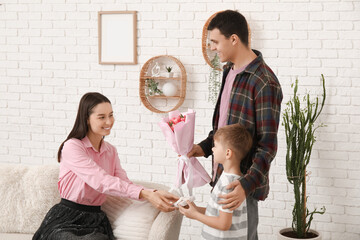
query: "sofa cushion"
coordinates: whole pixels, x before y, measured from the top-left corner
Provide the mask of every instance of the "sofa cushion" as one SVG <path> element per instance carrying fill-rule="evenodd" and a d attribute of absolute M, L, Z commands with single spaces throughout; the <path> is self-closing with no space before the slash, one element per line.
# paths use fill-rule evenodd
<path fill-rule="evenodd" d="M 37 230 L 49 209 L 61 200 L 58 192 L 57 185 L 59 169 L 58 165 L 29 166 L 23 165 L 0 165 L 0 203 L 0 232 L 34 233 Z"/>
<path fill-rule="evenodd" d="M 34 234 L 30 234 L 14 233 L 0 233 L 0 239 L 3 240 L 32 240 Z"/>

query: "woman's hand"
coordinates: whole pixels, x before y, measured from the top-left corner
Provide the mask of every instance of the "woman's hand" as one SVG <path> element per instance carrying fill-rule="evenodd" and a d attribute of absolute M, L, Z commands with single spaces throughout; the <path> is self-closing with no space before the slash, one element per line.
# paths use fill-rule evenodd
<path fill-rule="evenodd" d="M 140 195 L 140 199 L 145 199 L 149 201 L 152 205 L 161 211 L 166 212 L 170 212 L 175 210 L 176 208 L 171 205 L 179 199 L 177 196 L 176 196 L 166 191 L 159 190 L 154 192 L 150 190 L 141 190 Z"/>
<path fill-rule="evenodd" d="M 197 214 L 199 214 L 198 208 L 197 207 L 193 202 L 187 201 L 188 206 L 183 207 L 179 205 L 179 209 L 180 213 L 181 213 L 187 217 L 191 219 L 196 219 Z"/>
<path fill-rule="evenodd" d="M 236 180 L 227 185 L 226 189 L 234 189 L 233 191 L 227 194 L 223 195 L 219 195 L 219 198 L 222 198 L 225 199 L 218 202 L 220 204 L 227 204 L 222 207 L 225 209 L 229 209 L 233 211 L 234 210 L 239 207 L 246 198 L 246 196 L 245 192 L 243 188 L 238 180 Z"/>

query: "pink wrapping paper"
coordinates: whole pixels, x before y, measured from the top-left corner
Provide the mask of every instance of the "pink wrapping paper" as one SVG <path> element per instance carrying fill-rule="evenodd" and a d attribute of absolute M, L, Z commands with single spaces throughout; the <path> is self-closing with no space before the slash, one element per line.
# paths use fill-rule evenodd
<path fill-rule="evenodd" d="M 158 123 L 167 141 L 173 149 L 178 155 L 182 155 L 178 159 L 178 165 L 176 178 L 175 182 L 175 186 L 179 189 L 184 183 L 189 190 L 189 194 L 192 195 L 192 189 L 195 187 L 199 187 L 209 183 L 211 179 L 203 167 L 198 160 L 194 157 L 188 158 L 187 155 L 191 150 L 193 146 L 194 140 L 195 118 L 195 111 L 190 109 L 188 111 L 181 114 L 187 117 L 186 118 L 185 122 L 181 122 L 177 123 L 174 127 L 174 133 L 168 124 L 169 120 L 180 115 L 180 111 L 175 111 L 169 112 L 169 116 L 164 118 Z"/>

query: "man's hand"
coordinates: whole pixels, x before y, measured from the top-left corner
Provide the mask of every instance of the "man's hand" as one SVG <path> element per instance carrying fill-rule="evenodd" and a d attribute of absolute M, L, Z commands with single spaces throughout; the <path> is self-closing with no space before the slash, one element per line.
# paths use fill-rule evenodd
<path fill-rule="evenodd" d="M 170 212 L 175 210 L 176 208 L 171 205 L 179 199 L 177 196 L 176 196 L 168 192 L 160 190 L 153 192 L 149 190 L 142 190 L 140 194 L 140 198 L 143 198 L 147 200 L 155 207 L 161 211 L 166 212 Z"/>
<path fill-rule="evenodd" d="M 196 219 L 197 214 L 199 214 L 199 212 L 196 205 L 193 202 L 187 201 L 188 206 L 183 207 L 179 205 L 179 209 L 180 213 L 181 213 L 187 217 L 191 219 Z"/>
<path fill-rule="evenodd" d="M 227 194 L 223 195 L 219 195 L 219 198 L 222 198 L 225 199 L 218 202 L 220 204 L 226 204 L 222 207 L 225 209 L 229 209 L 233 211 L 234 210 L 239 207 L 246 198 L 246 196 L 245 192 L 243 188 L 238 180 L 236 180 L 227 185 L 226 189 L 234 189 L 233 191 Z"/>
<path fill-rule="evenodd" d="M 205 154 L 203 150 L 200 146 L 201 145 L 194 144 L 192 149 L 191 150 L 187 155 L 188 158 L 193 157 L 198 157 L 205 156 Z"/>

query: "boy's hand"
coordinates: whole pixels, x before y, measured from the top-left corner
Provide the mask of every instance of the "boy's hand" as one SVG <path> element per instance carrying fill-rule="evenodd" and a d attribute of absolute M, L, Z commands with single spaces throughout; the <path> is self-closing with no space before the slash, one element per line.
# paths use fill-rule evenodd
<path fill-rule="evenodd" d="M 197 214 L 199 213 L 197 207 L 193 202 L 187 201 L 188 206 L 183 207 L 179 205 L 179 209 L 180 213 L 181 213 L 187 217 L 191 219 L 196 219 Z"/>
<path fill-rule="evenodd" d="M 219 198 L 222 198 L 225 199 L 218 202 L 220 204 L 226 204 L 222 207 L 225 209 L 229 209 L 233 211 L 234 210 L 239 207 L 246 198 L 246 196 L 245 192 L 243 188 L 238 180 L 236 180 L 227 185 L 226 189 L 234 189 L 233 191 L 227 194 L 223 195 L 219 195 Z"/>

